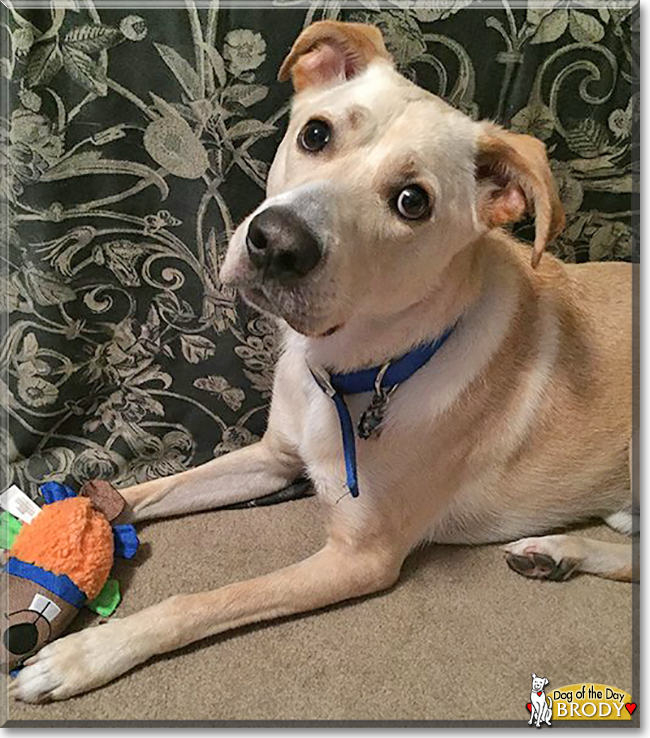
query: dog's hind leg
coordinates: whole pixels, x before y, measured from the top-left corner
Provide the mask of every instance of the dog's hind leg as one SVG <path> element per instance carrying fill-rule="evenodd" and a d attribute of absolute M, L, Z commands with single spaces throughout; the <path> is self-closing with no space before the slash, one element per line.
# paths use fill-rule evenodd
<path fill-rule="evenodd" d="M 638 511 L 633 511 L 631 504 L 630 506 L 604 518 L 604 522 L 610 527 L 618 532 L 628 535 L 632 535 L 635 530 L 635 525 L 638 524 Z"/>
<path fill-rule="evenodd" d="M 627 500 L 623 502 L 617 511 L 603 518 L 604 522 L 610 527 L 619 532 L 629 535 L 638 534 L 639 530 L 640 514 L 638 499 L 634 499 L 635 495 L 632 489 L 632 481 L 635 477 L 635 460 L 632 453 L 633 445 L 632 439 L 629 444 L 629 474 L 631 486 Z"/>
<path fill-rule="evenodd" d="M 541 537 L 525 538 L 506 545 L 504 549 L 507 563 L 514 571 L 528 577 L 561 581 L 565 580 L 575 573 L 581 572 L 621 581 L 633 581 L 631 543 L 611 543 L 574 536 L 562 535 L 550 535 Z"/>

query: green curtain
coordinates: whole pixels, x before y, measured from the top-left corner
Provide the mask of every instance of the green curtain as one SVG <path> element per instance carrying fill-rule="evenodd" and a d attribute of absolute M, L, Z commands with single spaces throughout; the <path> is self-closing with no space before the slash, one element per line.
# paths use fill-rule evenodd
<path fill-rule="evenodd" d="M 567 227 L 552 249 L 566 261 L 631 259 L 636 205 L 637 143 L 638 14 L 631 7 L 550 4 L 545 9 L 473 6 L 469 1 L 410 3 L 411 9 L 373 0 L 345 3 L 323 0 L 301 8 L 289 0 L 258 10 L 197 6 L 189 0 L 183 9 L 105 9 L 89 0 L 67 0 L 54 10 L 1 7 L 3 96 L 1 161 L 2 235 L 0 290 L 2 317 L 2 392 L 9 422 L 2 428 L 3 486 L 13 481 L 32 494 L 43 479 L 66 480 L 75 485 L 90 477 L 110 478 L 123 485 L 177 472 L 255 440 L 263 432 L 271 385 L 275 343 L 272 322 L 242 305 L 234 292 L 218 283 L 218 267 L 234 225 L 261 201 L 270 160 L 286 126 L 290 86 L 275 82 L 276 71 L 301 28 L 324 17 L 377 23 L 401 72 L 473 117 L 492 119 L 545 140 L 567 214 Z M 516 229 L 523 239 L 531 236 L 530 222 Z"/>

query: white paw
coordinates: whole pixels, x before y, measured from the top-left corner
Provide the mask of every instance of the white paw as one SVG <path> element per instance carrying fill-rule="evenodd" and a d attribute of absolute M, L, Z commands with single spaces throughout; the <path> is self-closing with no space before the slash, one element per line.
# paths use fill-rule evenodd
<path fill-rule="evenodd" d="M 39 653 L 29 659 L 9 685 L 9 695 L 15 699 L 32 703 L 38 703 L 64 699 L 100 686 L 110 681 L 134 666 L 140 659 L 134 659 L 134 654 L 130 649 L 132 639 L 127 637 L 128 628 L 124 628 L 125 620 L 117 620 L 70 635 L 46 645 Z"/>
<path fill-rule="evenodd" d="M 506 554 L 506 561 L 509 567 L 518 573 L 528 577 L 549 579 L 557 581 L 567 580 L 578 568 L 581 560 L 578 538 L 564 535 L 553 535 L 549 536 L 525 538 L 508 544 L 502 548 Z"/>

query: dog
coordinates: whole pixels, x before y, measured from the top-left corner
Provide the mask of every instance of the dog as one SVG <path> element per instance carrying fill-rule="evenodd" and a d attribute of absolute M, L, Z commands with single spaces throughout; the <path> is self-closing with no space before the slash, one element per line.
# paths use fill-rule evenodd
<path fill-rule="evenodd" d="M 547 698 L 544 692 L 544 688 L 548 683 L 548 679 L 539 677 L 533 672 L 532 677 L 531 704 L 531 716 L 528 724 L 532 725 L 534 719 L 537 728 L 541 727 L 541 722 L 545 722 L 549 726 L 551 725 L 552 711 L 552 702 L 550 697 Z"/>
<path fill-rule="evenodd" d="M 57 640 L 30 659 L 10 687 L 13 696 L 29 702 L 63 699 L 106 683 L 148 659 L 233 628 L 314 610 L 393 587 L 407 553 L 423 542 L 464 544 L 505 543 L 509 566 L 529 577 L 564 579 L 577 571 L 625 581 L 632 579 L 632 547 L 547 532 L 595 517 L 628 534 L 633 526 L 629 457 L 632 434 L 632 266 L 624 263 L 565 265 L 543 250 L 563 227 L 564 217 L 543 144 L 530 136 L 511 133 L 490 122 L 476 122 L 397 73 L 377 27 L 323 20 L 303 30 L 280 69 L 279 79 L 292 80 L 295 93 L 289 126 L 269 172 L 266 199 L 234 231 L 220 270 L 221 282 L 237 287 L 244 299 L 278 321 L 283 339 L 265 436 L 258 442 L 183 473 L 123 489 L 129 522 L 205 510 L 270 494 L 306 471 L 324 507 L 328 540 L 321 551 L 287 568 L 207 593 L 178 595 L 145 610 Z M 536 215 L 533 248 L 513 240 L 504 227 L 529 213 Z"/>

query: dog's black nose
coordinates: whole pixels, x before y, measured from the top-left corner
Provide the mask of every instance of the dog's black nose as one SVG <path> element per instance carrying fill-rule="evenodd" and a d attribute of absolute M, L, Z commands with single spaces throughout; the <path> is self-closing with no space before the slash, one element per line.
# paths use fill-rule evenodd
<path fill-rule="evenodd" d="M 322 258 L 322 249 L 317 239 L 304 222 L 292 212 L 282 206 L 270 206 L 254 217 L 249 225 L 247 237 L 247 248 L 250 259 L 254 266 L 263 271 L 264 275 L 282 282 L 304 277 L 315 268 Z"/>

